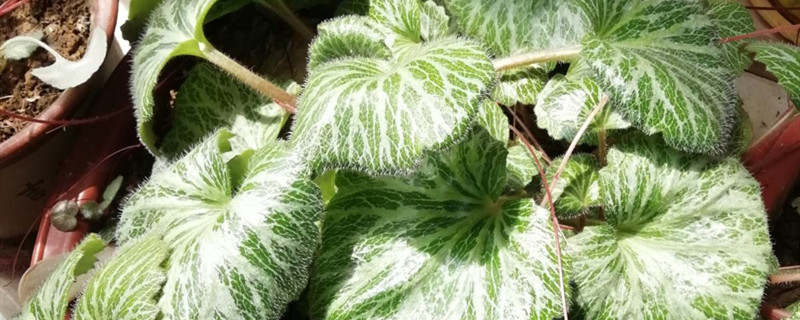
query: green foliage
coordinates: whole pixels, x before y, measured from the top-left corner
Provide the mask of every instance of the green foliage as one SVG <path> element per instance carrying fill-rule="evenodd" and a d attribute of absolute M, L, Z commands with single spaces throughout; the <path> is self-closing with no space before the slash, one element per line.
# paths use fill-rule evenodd
<path fill-rule="evenodd" d="M 764 63 L 769 71 L 778 78 L 779 82 L 788 92 L 793 104 L 800 110 L 800 48 L 789 44 L 758 42 L 747 45 L 747 49 L 755 53 L 755 60 Z"/>
<path fill-rule="evenodd" d="M 574 258 L 577 307 L 590 319 L 752 319 L 756 315 L 771 265 L 772 256 L 765 211 L 761 202 L 759 185 L 734 157 L 717 161 L 671 150 L 657 140 L 632 137 L 609 151 L 608 165 L 600 171 L 600 188 L 607 224 L 589 227 L 570 239 L 569 253 Z"/>
<path fill-rule="evenodd" d="M 248 0 L 164 0 L 151 13 L 146 31 L 136 50 L 132 84 L 141 141 L 158 157 L 151 178 L 126 199 L 116 234 L 121 249 L 89 282 L 73 313 L 76 319 L 277 319 L 306 290 L 296 309 L 314 319 L 554 319 L 570 308 L 570 317 L 593 319 L 754 319 L 768 273 L 774 268 L 760 188 L 735 157 L 749 142 L 752 130 L 733 89 L 733 80 L 750 63 L 747 48 L 779 78 L 797 105 L 800 94 L 800 50 L 792 46 L 748 41 L 719 44 L 719 39 L 753 31 L 745 9 L 733 0 L 346 0 L 337 9 L 346 14 L 320 23 L 308 52 L 307 76 L 302 86 L 279 81 L 274 85 L 214 49 L 202 35 L 204 22 L 248 5 Z M 535 114 L 538 127 L 547 130 L 533 133 L 549 152 L 571 141 L 605 95 L 611 101 L 595 116 L 551 189 L 556 217 L 575 226 L 566 240 L 548 210 L 535 159 L 551 183 L 563 159 L 547 166 L 539 149 L 532 153 L 508 133 L 511 124 L 503 106 Z M 20 315 L 23 319 L 64 319 L 67 291 L 78 274 L 87 272 L 104 243 L 92 235 L 75 250 Z M 177 54 L 204 57 L 233 76 L 202 62 L 191 70 L 176 97 L 170 131 L 156 137 L 152 90 L 165 63 Z M 314 29 L 291 12 L 328 1 L 255 0 L 306 36 Z M 61 203 L 65 225 L 77 223 L 75 204 Z M 278 138 L 291 114 L 296 110 L 288 141 Z M 136 16 L 145 16 L 149 2 L 136 3 Z M 612 146 L 607 154 L 593 145 Z M 572 219 L 590 213 L 589 219 Z"/>
<path fill-rule="evenodd" d="M 420 169 L 410 176 L 373 178 L 355 172 L 340 172 L 337 178 L 338 192 L 329 204 L 323 225 L 322 244 L 313 272 L 310 291 L 312 317 L 323 319 L 465 319 L 550 319 L 560 314 L 559 278 L 553 236 L 554 230 L 547 211 L 524 197 L 506 197 L 501 195 L 507 177 L 505 166 L 507 152 L 503 144 L 492 140 L 484 130 L 476 129 L 469 137 L 446 152 L 429 152 Z M 568 276 L 571 268 L 566 264 L 563 271 Z"/>
<path fill-rule="evenodd" d="M 180 89 L 174 103 L 175 118 L 172 130 L 165 136 L 160 147 L 163 154 L 173 157 L 186 152 L 190 146 L 195 145 L 210 133 L 229 126 L 235 135 L 231 141 L 233 151 L 240 152 L 249 149 L 258 149 L 268 144 L 274 143 L 289 115 L 277 104 L 207 63 L 204 63 L 194 67 Z"/>
<path fill-rule="evenodd" d="M 168 319 L 250 318 L 265 319 L 278 319 L 287 303 L 297 297 L 305 286 L 307 273 L 318 238 L 317 221 L 321 212 L 320 192 L 307 177 L 306 168 L 281 143 L 275 142 L 256 150 L 243 151 L 232 157 L 227 156 L 232 149 L 232 133 L 219 130 L 175 162 L 152 176 L 149 181 L 132 195 L 123 209 L 117 236 L 121 243 L 126 244 L 141 236 L 156 234 L 162 237 L 170 249 L 163 292 L 158 303 L 162 315 Z"/>
<path fill-rule="evenodd" d="M 305 149 L 317 166 L 326 167 L 355 168 L 377 173 L 409 171 L 418 163 L 424 151 L 449 146 L 468 129 L 470 123 L 475 117 L 483 96 L 490 88 L 494 73 L 490 61 L 477 43 L 446 35 L 447 27 L 443 9 L 430 2 L 423 4 L 417 0 L 395 1 L 372 1 L 369 18 L 345 17 L 327 23 L 322 32 L 311 47 L 312 66 L 299 103 L 296 122 L 293 130 L 292 147 Z M 347 39 L 357 39 L 351 48 Z"/>
<path fill-rule="evenodd" d="M 24 320 L 64 320 L 69 300 L 68 293 L 73 285 L 83 285 L 75 283 L 77 277 L 89 271 L 93 266 L 96 260 L 95 255 L 103 249 L 106 244 L 94 234 L 90 234 L 78 245 L 47 279 L 32 298 L 24 305 L 21 314 L 15 319 Z"/>
<path fill-rule="evenodd" d="M 165 279 L 164 271 L 160 266 L 168 255 L 167 244 L 157 237 L 145 237 L 121 247 L 114 257 L 94 274 L 77 303 L 74 312 L 74 320 L 116 319 L 123 320 L 143 320 L 156 319 L 159 311 L 155 298 L 159 292 Z"/>
<path fill-rule="evenodd" d="M 568 219 L 587 214 L 590 208 L 598 207 L 601 205 L 600 188 L 598 181 L 598 175 L 599 165 L 593 156 L 585 154 L 574 154 L 568 161 L 554 186 L 553 181 L 557 170 L 563 159 L 555 159 L 546 172 L 547 182 L 552 185 L 551 192 L 556 210 L 557 216 L 562 219 Z"/>

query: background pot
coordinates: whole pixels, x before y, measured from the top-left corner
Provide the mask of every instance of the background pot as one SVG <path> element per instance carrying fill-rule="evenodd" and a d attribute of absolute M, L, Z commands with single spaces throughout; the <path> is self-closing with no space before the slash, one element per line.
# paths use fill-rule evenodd
<path fill-rule="evenodd" d="M 65 151 L 70 133 L 61 131 L 51 132 L 57 126 L 41 123 L 30 123 L 24 129 L 0 144 L 0 199 L 0 239 L 17 236 L 25 233 L 38 217 L 43 205 Z M 75 114 L 85 97 L 103 83 L 99 71 L 87 82 L 77 87 L 66 90 L 46 109 L 36 118 L 44 120 L 64 120 Z M 105 31 L 110 44 L 113 37 L 117 16 L 118 0 L 87 0 L 91 15 L 91 27 L 101 26 Z"/>

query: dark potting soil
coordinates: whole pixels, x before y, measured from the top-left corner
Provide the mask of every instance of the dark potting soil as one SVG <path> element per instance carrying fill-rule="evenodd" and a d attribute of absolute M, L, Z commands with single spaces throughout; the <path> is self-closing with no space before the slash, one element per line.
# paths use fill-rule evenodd
<path fill-rule="evenodd" d="M 27 3 L 0 17 L 0 43 L 15 36 L 29 34 L 40 29 L 44 34 L 43 41 L 69 60 L 78 60 L 82 57 L 87 45 L 90 29 L 90 13 L 86 0 L 29 0 Z M 31 117 L 35 117 L 46 109 L 60 95 L 61 91 L 46 84 L 31 74 L 32 69 L 53 63 L 54 59 L 42 49 L 38 49 L 30 58 L 9 62 L 0 74 L 0 109 Z M 27 125 L 26 121 L 10 118 L 0 115 L 0 141 L 4 141 Z"/>

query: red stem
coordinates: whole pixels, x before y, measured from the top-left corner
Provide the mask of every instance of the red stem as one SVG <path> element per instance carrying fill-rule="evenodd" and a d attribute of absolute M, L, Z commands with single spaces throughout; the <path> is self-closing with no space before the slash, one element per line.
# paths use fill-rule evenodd
<path fill-rule="evenodd" d="M 19 119 L 25 121 L 45 124 L 52 125 L 64 126 L 81 125 L 94 123 L 106 120 L 121 114 L 124 112 L 128 111 L 129 108 L 123 108 L 109 114 L 88 119 L 64 120 L 47 120 L 39 119 L 22 115 L 5 110 L 0 109 L 0 114 L 8 117 L 13 118 Z"/>
<path fill-rule="evenodd" d="M 725 43 L 742 40 L 744 39 L 756 37 L 766 35 L 777 33 L 784 31 L 788 31 L 793 30 L 800 29 L 800 24 L 791 25 L 782 27 L 775 28 L 762 30 L 746 34 L 725 38 L 721 39 L 719 43 Z"/>
<path fill-rule="evenodd" d="M 555 244 L 556 254 L 558 258 L 558 263 L 560 280 L 559 283 L 562 302 L 562 308 L 564 319 L 568 320 L 568 314 L 564 280 L 563 277 L 563 270 L 561 249 L 559 231 L 560 227 L 561 227 L 556 216 L 552 196 L 545 173 L 531 144 L 514 126 L 509 125 L 509 127 L 524 143 L 535 162 L 546 193 L 546 198 L 549 204 L 551 216 L 551 220 L 554 227 L 553 229 Z"/>
<path fill-rule="evenodd" d="M 4 14 L 8 13 L 26 2 L 28 1 L 26 0 L 7 0 L 1 5 L 0 6 L 0 16 L 4 15 Z"/>
<path fill-rule="evenodd" d="M 515 122 L 519 122 L 527 135 L 531 140 L 533 144 L 540 151 L 543 158 L 549 165 L 552 161 L 543 148 L 535 138 L 533 134 L 529 130 L 525 124 L 525 122 L 521 119 L 519 117 L 513 109 L 505 107 L 506 109 L 512 116 Z M 521 139 L 523 137 L 520 135 Z M 535 155 L 532 156 L 536 157 Z"/>

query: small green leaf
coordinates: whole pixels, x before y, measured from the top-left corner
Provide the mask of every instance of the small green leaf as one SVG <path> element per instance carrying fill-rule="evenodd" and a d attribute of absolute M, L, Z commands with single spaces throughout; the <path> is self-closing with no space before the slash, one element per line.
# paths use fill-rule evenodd
<path fill-rule="evenodd" d="M 600 185 L 607 225 L 591 226 L 569 240 L 568 252 L 575 262 L 576 303 L 588 319 L 752 319 L 756 316 L 773 260 L 765 210 L 760 197 L 760 186 L 735 157 L 718 161 L 672 150 L 655 138 L 632 137 L 611 149 L 608 154 L 608 165 L 600 171 Z"/>
<path fill-rule="evenodd" d="M 538 65 L 533 67 L 510 70 L 502 72 L 493 93 L 493 98 L 502 105 L 511 106 L 518 103 L 530 105 L 536 104 L 538 95 L 548 80 L 547 71 Z"/>
<path fill-rule="evenodd" d="M 96 260 L 95 255 L 107 245 L 95 234 L 90 234 L 84 238 L 48 278 L 34 296 L 24 306 L 18 318 L 24 320 L 65 320 L 68 304 L 68 292 L 73 285 L 83 285 L 75 283 L 77 277 L 89 271 L 93 266 Z"/>
<path fill-rule="evenodd" d="M 481 41 L 488 46 L 494 55 L 501 57 L 528 52 L 565 47 L 578 44 L 585 33 L 584 28 L 584 20 L 579 9 L 570 2 L 559 0 L 444 0 L 445 5 L 456 20 L 462 32 Z"/>
<path fill-rule="evenodd" d="M 557 217 L 561 219 L 570 219 L 587 213 L 590 208 L 601 206 L 599 179 L 598 173 L 599 165 L 594 157 L 588 154 L 573 154 L 568 161 L 555 184 L 551 189 L 551 194 L 555 203 Z M 554 160 L 552 164 L 547 168 L 546 173 L 548 183 L 552 184 L 555 174 L 563 159 L 559 158 Z"/>
<path fill-rule="evenodd" d="M 377 173 L 408 171 L 416 165 L 425 150 L 448 147 L 466 132 L 494 78 L 494 70 L 485 53 L 477 43 L 455 37 L 447 37 L 415 43 L 406 38 L 398 37 L 404 39 L 403 49 L 396 49 L 388 59 L 361 57 L 342 58 L 320 64 L 311 70 L 298 106 L 297 118 L 291 143 L 293 147 L 302 147 L 314 158 L 319 166 L 358 168 Z M 400 18 L 391 19 L 387 16 L 392 10 L 391 4 L 386 4 L 381 18 L 393 24 L 381 27 L 386 34 L 398 30 L 409 34 L 420 30 Z M 420 13 L 407 13 L 418 17 Z"/>
<path fill-rule="evenodd" d="M 225 155 L 230 153 L 232 134 L 222 131 L 212 135 L 181 158 L 153 175 L 147 183 L 132 195 L 122 210 L 117 237 L 123 245 L 142 235 L 155 233 L 161 235 L 171 251 L 167 265 L 167 278 L 158 304 L 165 319 L 278 319 L 289 301 L 296 299 L 306 284 L 309 266 L 318 243 L 319 231 L 316 224 L 322 211 L 319 190 L 307 177 L 307 169 L 297 156 L 287 151 L 282 143 L 269 144 L 246 157 L 249 151 L 226 162 Z"/>
<path fill-rule="evenodd" d="M 769 71 L 778 78 L 779 84 L 785 88 L 788 92 L 793 104 L 800 110 L 800 48 L 789 44 L 760 42 L 756 42 L 746 46 L 749 51 L 755 52 L 755 60 L 764 63 Z"/>
<path fill-rule="evenodd" d="M 507 176 L 506 187 L 515 190 L 519 190 L 523 189 L 532 182 L 533 178 L 538 176 L 539 172 L 534 159 L 527 148 L 521 144 L 517 144 L 508 148 L 508 154 L 506 166 L 506 172 Z M 540 160 L 540 164 L 543 166 L 545 165 L 538 153 L 537 156 Z M 544 166 L 542 169 L 545 170 Z"/>
<path fill-rule="evenodd" d="M 509 122 L 501 107 L 497 105 L 493 100 L 485 99 L 478 108 L 478 112 L 476 120 L 476 124 L 482 127 L 496 140 L 504 144 L 509 141 Z"/>
<path fill-rule="evenodd" d="M 755 26 L 748 10 L 737 1 L 730 1 L 710 0 L 708 14 L 712 22 L 717 29 L 719 38 L 726 38 L 750 33 L 755 31 Z M 737 75 L 741 74 L 752 62 L 749 56 L 744 51 L 739 48 L 739 43 L 727 43 L 722 45 L 722 49 L 726 60 L 730 63 L 730 68 L 737 71 Z"/>
<path fill-rule="evenodd" d="M 599 103 L 603 93 L 595 81 L 590 78 L 577 78 L 555 75 L 547 84 L 539 95 L 534 111 L 537 117 L 537 126 L 546 130 L 551 137 L 560 140 L 572 141 L 591 113 Z M 631 124 L 615 111 L 607 104 L 594 118 L 581 138 L 580 143 L 598 145 L 598 133 L 603 130 L 607 131 L 628 128 Z"/>
<path fill-rule="evenodd" d="M 194 67 L 178 92 L 174 105 L 175 112 L 173 128 L 164 138 L 161 148 L 162 154 L 174 157 L 183 153 L 190 147 L 196 144 L 209 134 L 223 128 L 230 128 L 235 135 L 231 142 L 233 151 L 238 153 L 248 149 L 256 150 L 276 140 L 289 115 L 279 105 L 224 73 L 208 63 L 203 63 Z"/>
<path fill-rule="evenodd" d="M 340 172 L 337 177 L 338 193 L 329 204 L 323 225 L 323 238 L 312 276 L 309 294 L 313 319 L 552 319 L 561 313 L 558 267 L 549 212 L 526 198 L 508 198 L 500 196 L 506 180 L 505 166 L 506 148 L 482 129 L 476 129 L 466 140 L 441 153 L 430 152 L 419 170 L 410 176 L 373 178 L 352 172 Z M 564 273 L 569 276 L 569 263 L 565 260 Z"/>
<path fill-rule="evenodd" d="M 719 153 L 727 147 L 734 124 L 735 106 L 737 98 L 734 88 L 735 71 L 730 66 L 723 52 L 717 45 L 717 32 L 703 5 L 698 1 L 674 0 L 576 0 L 585 11 L 592 30 L 584 40 L 580 58 L 591 67 L 600 79 L 600 87 L 609 91 L 613 108 L 647 134 L 660 133 L 670 146 L 687 151 L 711 153 Z"/>
<path fill-rule="evenodd" d="M 372 0 L 370 3 L 369 16 L 377 22 L 390 30 L 401 39 L 396 39 L 393 41 L 405 43 L 406 42 L 417 43 L 439 39 L 445 37 L 450 33 L 448 23 L 449 18 L 445 12 L 444 8 L 439 6 L 430 0 L 423 2 L 420 0 Z"/>
<path fill-rule="evenodd" d="M 391 57 L 391 52 L 383 41 L 386 35 L 373 20 L 362 16 L 345 16 L 320 23 L 317 28 L 318 34 L 312 43 L 309 52 L 309 68 L 313 69 L 323 63 L 340 59 L 359 57 L 385 59 Z"/>
<path fill-rule="evenodd" d="M 168 254 L 167 245 L 160 238 L 150 236 L 130 243 L 120 248 L 115 255 L 102 267 L 97 272 L 89 282 L 75 308 L 74 315 L 75 320 L 117 319 L 122 320 L 143 320 L 156 319 L 159 309 L 156 303 L 158 294 L 165 279 L 164 270 L 160 267 Z"/>

